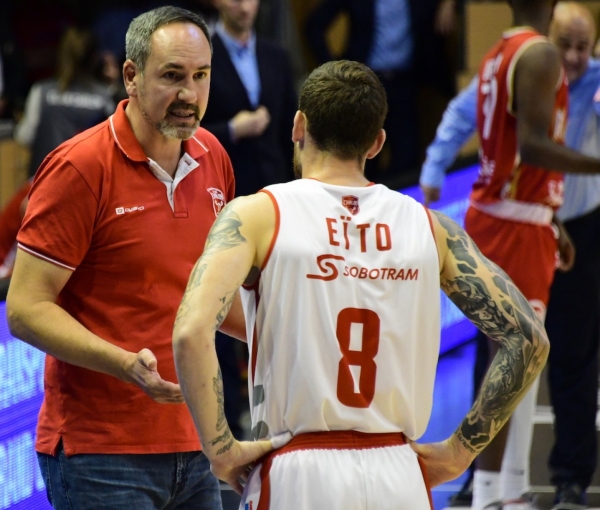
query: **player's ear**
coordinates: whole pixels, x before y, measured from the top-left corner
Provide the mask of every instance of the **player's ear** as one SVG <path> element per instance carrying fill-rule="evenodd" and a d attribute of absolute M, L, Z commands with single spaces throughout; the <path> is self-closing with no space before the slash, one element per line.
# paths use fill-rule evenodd
<path fill-rule="evenodd" d="M 304 140 L 306 136 L 306 118 L 304 114 L 298 109 L 294 118 L 292 133 L 292 142 L 299 142 Z"/>
<path fill-rule="evenodd" d="M 384 129 L 381 129 L 375 140 L 370 148 L 367 153 L 366 156 L 367 159 L 371 159 L 375 157 L 381 150 L 386 139 L 386 133 Z"/>

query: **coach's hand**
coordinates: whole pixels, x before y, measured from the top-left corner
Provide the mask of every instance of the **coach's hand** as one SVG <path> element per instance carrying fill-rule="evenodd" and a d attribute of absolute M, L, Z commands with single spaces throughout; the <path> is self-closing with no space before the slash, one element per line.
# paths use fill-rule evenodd
<path fill-rule="evenodd" d="M 156 357 L 150 350 L 145 348 L 137 353 L 131 353 L 124 365 L 125 379 L 126 381 L 137 385 L 148 395 L 154 400 L 159 403 L 179 404 L 184 402 L 183 395 L 179 384 L 172 383 L 161 378 L 157 368 L 158 363 Z"/>
<path fill-rule="evenodd" d="M 467 450 L 454 435 L 444 441 L 435 443 L 421 444 L 410 442 L 412 448 L 422 460 L 425 466 L 431 488 L 443 483 L 455 479 L 463 473 L 469 466 L 475 457 L 475 454 Z"/>
<path fill-rule="evenodd" d="M 250 441 L 241 441 L 234 440 L 231 444 L 230 448 L 225 452 L 217 453 L 208 456 L 211 464 L 211 472 L 219 479 L 229 484 L 238 494 L 242 494 L 243 488 L 241 481 L 246 481 L 249 473 L 254 466 L 254 462 L 273 449 L 273 446 L 270 440 Z"/>

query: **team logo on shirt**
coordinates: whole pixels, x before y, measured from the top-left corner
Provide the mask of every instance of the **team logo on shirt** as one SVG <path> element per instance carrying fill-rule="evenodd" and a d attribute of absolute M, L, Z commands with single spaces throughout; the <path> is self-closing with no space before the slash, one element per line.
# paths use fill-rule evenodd
<path fill-rule="evenodd" d="M 212 198 L 213 202 L 213 207 L 215 216 L 218 216 L 221 211 L 224 207 L 226 203 L 225 195 L 220 189 L 214 188 L 208 188 L 207 190 L 210 194 Z"/>
<path fill-rule="evenodd" d="M 353 215 L 357 215 L 360 210 L 359 205 L 359 201 L 358 197 L 349 195 L 350 196 L 342 196 L 342 205 Z"/>

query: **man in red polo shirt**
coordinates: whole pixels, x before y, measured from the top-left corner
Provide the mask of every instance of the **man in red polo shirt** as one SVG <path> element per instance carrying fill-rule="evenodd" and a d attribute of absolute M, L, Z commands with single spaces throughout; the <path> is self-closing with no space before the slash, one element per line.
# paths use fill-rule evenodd
<path fill-rule="evenodd" d="M 129 96 L 108 120 L 64 143 L 46 158 L 34 180 L 27 212 L 18 236 L 19 247 L 7 301 L 8 320 L 13 335 L 46 352 L 45 395 L 39 418 L 36 448 L 49 497 L 54 508 L 119 509 L 191 508 L 221 509 L 218 481 L 211 474 L 176 378 L 171 343 L 172 325 L 192 267 L 202 251 L 209 229 L 219 212 L 234 195 L 234 180 L 230 160 L 216 138 L 198 126 L 207 105 L 210 79 L 211 51 L 207 27 L 201 18 L 186 10 L 163 6 L 133 19 L 127 33 L 124 81 Z M 240 462 L 247 463 L 270 448 L 268 441 L 246 448 Z"/>

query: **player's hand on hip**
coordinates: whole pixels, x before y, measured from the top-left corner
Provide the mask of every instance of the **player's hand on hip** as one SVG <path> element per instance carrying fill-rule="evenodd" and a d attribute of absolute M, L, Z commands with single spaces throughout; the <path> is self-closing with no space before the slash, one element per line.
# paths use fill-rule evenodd
<path fill-rule="evenodd" d="M 159 403 L 165 403 L 178 404 L 184 402 L 183 394 L 179 385 L 162 379 L 158 371 L 158 363 L 154 354 L 148 349 L 143 349 L 133 356 L 131 360 L 125 368 L 130 382 L 137 385 L 148 395 L 154 400 Z"/>
<path fill-rule="evenodd" d="M 217 478 L 227 483 L 240 495 L 243 490 L 242 481 L 246 481 L 250 472 L 254 466 L 255 462 L 273 449 L 273 445 L 270 440 L 248 441 L 239 441 L 235 440 L 227 451 L 219 454 L 210 455 L 211 471 Z"/>
<path fill-rule="evenodd" d="M 445 441 L 434 443 L 422 444 L 411 442 L 410 446 L 418 455 L 421 459 L 426 469 L 431 488 L 448 481 L 456 479 L 459 476 L 466 470 L 474 459 L 475 455 L 469 452 L 453 437 Z"/>

